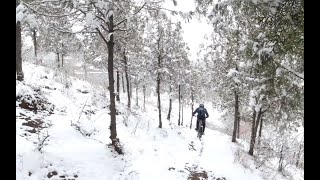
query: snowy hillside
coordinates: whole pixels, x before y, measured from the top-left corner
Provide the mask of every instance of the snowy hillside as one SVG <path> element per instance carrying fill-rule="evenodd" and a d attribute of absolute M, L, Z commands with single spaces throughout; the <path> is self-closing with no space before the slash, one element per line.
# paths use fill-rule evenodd
<path fill-rule="evenodd" d="M 276 171 L 276 166 L 258 167 L 252 157 L 247 154 L 247 150 L 242 145 L 231 143 L 231 137 L 218 131 L 207 128 L 206 133 L 201 141 L 197 139 L 195 130 L 185 126 L 177 126 L 176 122 L 178 105 L 174 102 L 171 122 L 163 118 L 163 129 L 158 129 L 158 112 L 156 106 L 156 97 L 148 98 L 146 112 L 137 107 L 127 109 L 125 95 L 121 99 L 121 103 L 117 105 L 119 114 L 117 118 L 117 130 L 118 136 L 124 148 L 124 155 L 119 155 L 113 151 L 111 146 L 109 126 L 110 122 L 108 92 L 103 88 L 76 78 L 70 77 L 41 66 L 36 66 L 29 63 L 24 63 L 25 81 L 16 81 L 16 140 L 17 144 L 16 155 L 16 180 L 70 179 L 81 180 L 163 180 L 171 179 L 175 180 L 198 179 L 202 178 L 207 179 L 245 180 L 274 179 L 303 179 L 303 173 L 298 171 L 290 176 L 285 177 Z M 213 109 L 208 107 L 210 116 L 208 120 L 213 126 L 221 124 L 217 113 L 213 113 Z M 191 113 L 185 110 L 184 123 L 189 125 Z M 166 110 L 162 117 L 166 117 Z M 195 122 L 195 118 L 193 118 L 193 127 Z M 269 171 L 261 171 L 268 168 Z"/>

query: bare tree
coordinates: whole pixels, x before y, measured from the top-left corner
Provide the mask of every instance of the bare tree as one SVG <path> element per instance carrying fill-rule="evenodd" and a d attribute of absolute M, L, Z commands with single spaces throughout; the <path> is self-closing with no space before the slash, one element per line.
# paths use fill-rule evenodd
<path fill-rule="evenodd" d="M 24 80 L 24 76 L 22 68 L 22 56 L 21 52 L 22 48 L 21 35 L 21 23 L 19 20 L 16 24 L 16 66 L 17 80 L 22 81 Z M 16 0 L 16 7 L 20 4 L 20 0 Z"/>
<path fill-rule="evenodd" d="M 161 83 L 160 79 L 160 75 L 161 61 L 161 56 L 160 51 L 161 53 L 160 46 L 160 36 L 157 41 L 158 49 L 159 54 L 157 55 L 158 63 L 157 79 L 157 93 L 158 103 L 159 119 L 159 128 L 162 128 L 161 113 L 161 105 L 160 90 L 160 83 Z"/>
<path fill-rule="evenodd" d="M 117 93 L 116 98 L 119 103 L 120 101 L 120 95 L 119 97 L 120 89 L 119 91 L 120 87 L 120 84 L 119 79 L 120 81 L 119 74 L 119 70 L 116 71 L 117 77 L 117 81 L 116 79 L 117 83 Z"/>
<path fill-rule="evenodd" d="M 233 129 L 232 142 L 236 142 L 236 137 L 238 126 L 238 116 L 239 112 L 238 114 L 239 108 L 239 97 L 236 90 L 234 91 L 235 99 L 235 105 L 234 120 L 234 125 Z"/>
<path fill-rule="evenodd" d="M 172 91 L 172 87 L 171 83 L 169 85 L 169 96 L 170 94 L 169 101 L 169 108 L 167 118 L 167 120 L 171 121 L 170 120 L 172 108 L 172 96 L 171 98 L 172 94 L 171 96 Z M 170 83 L 171 81 L 172 77 L 170 76 Z"/>
<path fill-rule="evenodd" d="M 181 86 L 179 83 L 178 88 L 178 92 L 179 106 L 179 113 L 178 124 L 180 127 L 180 121 L 181 107 Z"/>

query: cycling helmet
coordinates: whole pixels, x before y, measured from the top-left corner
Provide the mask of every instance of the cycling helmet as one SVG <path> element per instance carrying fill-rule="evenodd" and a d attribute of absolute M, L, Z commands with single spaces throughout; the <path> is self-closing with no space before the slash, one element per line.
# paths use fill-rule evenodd
<path fill-rule="evenodd" d="M 201 104 L 198 106 L 204 108 L 204 104 Z"/>

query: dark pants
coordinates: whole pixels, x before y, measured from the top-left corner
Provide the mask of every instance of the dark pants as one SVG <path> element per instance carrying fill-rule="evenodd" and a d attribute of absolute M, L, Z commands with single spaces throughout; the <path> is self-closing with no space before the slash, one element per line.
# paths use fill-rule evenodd
<path fill-rule="evenodd" d="M 205 130 L 205 119 L 202 119 L 203 129 L 203 133 Z M 199 126 L 198 128 L 199 124 L 199 120 L 201 119 L 197 119 L 196 128 L 197 129 L 199 129 Z"/>

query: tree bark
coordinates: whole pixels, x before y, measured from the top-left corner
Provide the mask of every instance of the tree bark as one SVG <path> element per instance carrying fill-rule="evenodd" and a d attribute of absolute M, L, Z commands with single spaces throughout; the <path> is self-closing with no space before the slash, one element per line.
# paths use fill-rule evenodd
<path fill-rule="evenodd" d="M 132 81 L 131 77 L 129 77 L 130 87 L 129 85 L 130 89 L 130 98 L 134 97 L 132 95 L 132 89 L 133 85 L 132 87 Z"/>
<path fill-rule="evenodd" d="M 122 79 L 122 83 L 123 93 L 125 93 L 125 87 L 123 74 L 121 75 Z"/>
<path fill-rule="evenodd" d="M 143 93 L 144 99 L 144 103 L 143 107 L 144 105 L 144 111 L 145 109 L 145 103 L 146 91 L 146 87 L 147 86 L 143 85 Z"/>
<path fill-rule="evenodd" d="M 64 58 L 62 57 L 64 57 L 62 52 L 61 54 L 61 67 L 64 67 Z"/>
<path fill-rule="evenodd" d="M 116 99 L 119 103 L 120 102 L 120 98 L 119 94 L 120 90 L 119 91 L 120 87 L 120 84 L 119 79 L 120 81 L 119 74 L 119 70 L 116 71 L 117 78 L 116 83 L 117 81 L 117 92 Z"/>
<path fill-rule="evenodd" d="M 179 104 L 179 113 L 178 124 L 180 127 L 180 118 L 181 104 L 180 91 L 181 86 L 180 88 L 180 83 L 178 86 L 178 90 Z"/>
<path fill-rule="evenodd" d="M 123 69 L 125 69 L 125 73 L 127 90 L 128 104 L 128 108 L 132 107 L 131 106 L 130 90 L 129 84 L 130 84 L 129 80 L 128 71 L 127 59 L 125 50 L 124 49 L 123 55 L 125 68 Z"/>
<path fill-rule="evenodd" d="M 194 106 L 193 108 L 194 104 L 194 99 L 193 90 L 191 90 L 191 98 L 192 104 L 191 102 L 191 107 L 192 113 L 194 110 Z M 191 116 L 190 129 L 192 128 L 192 117 L 194 116 Z"/>
<path fill-rule="evenodd" d="M 159 119 L 159 128 L 162 128 L 161 112 L 161 105 L 160 90 L 160 76 L 161 60 L 161 55 L 159 52 L 158 57 L 158 64 L 157 79 L 157 89 L 158 103 Z M 158 47 L 158 51 L 160 52 L 160 36 L 157 42 Z"/>
<path fill-rule="evenodd" d="M 171 80 L 171 75 L 170 77 L 169 92 L 170 96 L 169 97 L 169 109 L 167 117 L 167 120 L 171 121 L 170 120 L 172 108 L 172 100 L 171 95 L 172 91 Z"/>
<path fill-rule="evenodd" d="M 279 171 L 281 172 L 283 169 L 283 144 L 281 147 L 279 161 L 278 165 L 279 163 L 278 170 Z"/>
<path fill-rule="evenodd" d="M 139 103 L 138 105 L 138 85 L 136 88 L 136 105 L 138 108 Z"/>
<path fill-rule="evenodd" d="M 17 80 L 19 81 L 23 81 L 24 79 L 24 74 L 22 68 L 22 52 L 21 54 L 22 49 L 21 34 L 21 24 L 19 20 L 16 24 L 16 66 Z M 16 0 L 16 8 L 19 5 L 20 1 L 18 0 Z"/>
<path fill-rule="evenodd" d="M 236 142 L 236 137 L 238 125 L 238 112 L 239 108 L 238 95 L 236 91 L 234 91 L 235 99 L 235 106 L 234 121 L 234 125 L 232 138 L 232 142 Z"/>
<path fill-rule="evenodd" d="M 295 164 L 297 168 L 298 166 L 299 168 L 300 160 L 301 153 L 302 145 L 302 141 L 299 146 L 299 150 L 297 154 L 297 159 Z"/>
<path fill-rule="evenodd" d="M 263 118 L 261 118 L 260 126 L 259 131 L 259 137 L 261 137 L 263 124 Z"/>
<path fill-rule="evenodd" d="M 60 53 L 57 53 L 57 67 L 60 68 Z"/>
<path fill-rule="evenodd" d="M 260 141 L 262 132 L 263 122 L 263 118 L 261 118 L 260 123 L 259 131 L 258 140 L 258 144 L 260 144 Z"/>
<path fill-rule="evenodd" d="M 181 105 L 182 113 L 181 112 L 181 117 L 182 121 L 181 122 L 181 126 L 183 126 L 183 105 Z"/>
<path fill-rule="evenodd" d="M 159 119 L 159 128 L 162 128 L 161 113 L 161 106 L 160 91 L 160 73 L 158 70 L 157 77 L 157 89 L 158 103 Z M 160 64 L 160 56 L 158 56 L 158 67 Z"/>
<path fill-rule="evenodd" d="M 85 74 L 85 80 L 87 80 L 88 76 L 87 72 L 87 68 L 86 65 L 83 65 L 83 67 Z"/>
<path fill-rule="evenodd" d="M 258 112 L 257 119 L 256 116 L 256 112 L 254 108 L 253 118 L 252 129 L 251 135 L 251 139 L 249 153 L 251 155 L 253 155 L 255 142 L 256 138 L 257 129 L 259 124 L 260 119 L 262 114 L 261 107 Z"/>
<path fill-rule="evenodd" d="M 255 123 L 256 119 L 255 121 L 256 117 L 256 112 L 254 108 L 253 111 L 253 117 L 252 124 L 251 139 L 249 153 L 251 155 L 253 155 L 253 151 L 254 143 L 253 138 L 254 140 L 254 133 Z"/>
<path fill-rule="evenodd" d="M 34 53 L 36 61 L 36 64 L 40 63 L 38 62 L 37 53 L 37 43 L 36 30 L 34 29 L 32 29 L 32 37 L 34 48 Z"/>
<path fill-rule="evenodd" d="M 114 61 L 113 57 L 114 49 L 114 45 L 113 24 L 113 15 L 110 15 L 108 19 L 109 21 L 109 33 L 112 33 L 108 42 L 107 41 L 108 53 L 108 69 L 109 85 L 110 105 L 110 115 L 111 119 L 110 124 L 110 138 L 115 149 L 119 154 L 123 154 L 121 147 L 120 149 L 119 139 L 117 138 L 116 119 L 116 111 L 115 102 L 114 83 L 114 69 L 113 71 L 114 65 Z"/>
<path fill-rule="evenodd" d="M 238 115 L 237 119 L 238 117 L 237 128 L 237 137 L 239 140 L 240 136 L 240 112 L 238 109 Z"/>

